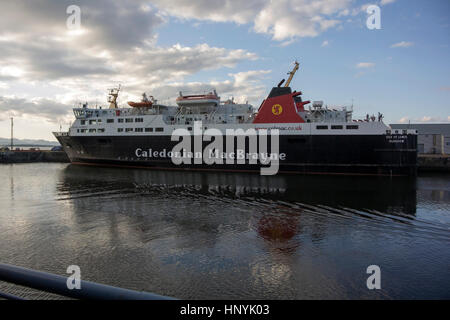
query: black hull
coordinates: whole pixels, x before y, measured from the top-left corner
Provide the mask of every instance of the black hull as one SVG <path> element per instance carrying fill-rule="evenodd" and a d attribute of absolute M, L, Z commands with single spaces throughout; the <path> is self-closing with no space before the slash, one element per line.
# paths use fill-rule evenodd
<path fill-rule="evenodd" d="M 280 161 L 279 173 L 332 174 L 395 175 L 404 175 L 411 176 L 416 175 L 417 167 L 417 135 L 395 135 L 391 136 L 381 135 L 330 135 L 280 136 L 280 154 L 286 153 L 285 159 Z M 137 149 L 144 151 L 160 152 L 164 150 L 170 151 L 179 142 L 172 142 L 170 136 L 105 136 L 101 137 L 85 136 L 56 136 L 73 163 L 114 166 L 121 166 L 155 169 L 198 170 L 260 172 L 261 164 L 230 164 L 191 164 L 175 165 L 169 157 L 142 156 L 142 152 L 135 153 Z M 205 146 L 210 142 L 203 142 Z"/>

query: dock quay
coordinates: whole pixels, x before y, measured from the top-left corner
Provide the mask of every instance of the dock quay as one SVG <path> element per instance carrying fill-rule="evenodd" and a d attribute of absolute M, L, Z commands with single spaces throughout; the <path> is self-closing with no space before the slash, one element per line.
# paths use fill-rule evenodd
<path fill-rule="evenodd" d="M 418 172 L 446 172 L 450 173 L 450 155 L 446 154 L 418 154 Z"/>
<path fill-rule="evenodd" d="M 69 159 L 64 151 L 37 150 L 17 150 L 13 151 L 0 151 L 0 163 L 18 163 L 41 162 L 70 162 Z"/>

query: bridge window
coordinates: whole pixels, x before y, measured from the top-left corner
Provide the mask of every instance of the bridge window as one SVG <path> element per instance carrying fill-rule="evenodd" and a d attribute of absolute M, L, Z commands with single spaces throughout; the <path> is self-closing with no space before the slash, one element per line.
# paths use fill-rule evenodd
<path fill-rule="evenodd" d="M 153 128 L 145 128 L 145 132 L 153 132 Z"/>
<path fill-rule="evenodd" d="M 95 133 L 96 131 L 96 129 L 89 129 L 90 134 L 91 133 Z"/>
<path fill-rule="evenodd" d="M 320 125 L 316 126 L 316 129 L 319 130 L 327 130 L 328 128 L 328 126 L 324 125 Z"/>
<path fill-rule="evenodd" d="M 86 124 L 86 120 L 82 120 L 80 121 L 81 125 L 85 125 Z"/>
<path fill-rule="evenodd" d="M 97 132 L 102 133 L 106 131 L 104 130 L 106 129 L 102 128 L 97 130 L 99 131 Z"/>
<path fill-rule="evenodd" d="M 164 130 L 164 128 L 156 128 L 155 131 L 158 132 L 163 132 Z"/>
<path fill-rule="evenodd" d="M 126 127 L 125 132 L 132 132 L 133 130 L 133 128 L 127 128 Z"/>
<path fill-rule="evenodd" d="M 96 122 L 96 120 L 89 120 L 89 124 L 95 124 Z"/>
<path fill-rule="evenodd" d="M 119 132 L 123 132 L 123 128 L 118 128 L 117 131 Z"/>
<path fill-rule="evenodd" d="M 118 121 L 118 123 L 123 123 L 124 121 L 124 119 L 123 118 L 119 118 Z"/>
<path fill-rule="evenodd" d="M 333 125 L 332 124 L 331 129 L 343 129 L 343 126 L 341 125 Z"/>
<path fill-rule="evenodd" d="M 114 123 L 114 119 L 107 119 L 107 123 Z"/>
<path fill-rule="evenodd" d="M 352 130 L 356 130 L 360 128 L 359 127 L 358 125 L 348 125 L 347 124 L 346 129 Z"/>
<path fill-rule="evenodd" d="M 143 132 L 143 128 L 135 128 L 135 132 Z"/>
<path fill-rule="evenodd" d="M 143 122 L 143 118 L 135 118 L 135 122 Z"/>
<path fill-rule="evenodd" d="M 127 118 L 125 119 L 126 123 L 132 123 L 133 122 L 133 118 Z"/>

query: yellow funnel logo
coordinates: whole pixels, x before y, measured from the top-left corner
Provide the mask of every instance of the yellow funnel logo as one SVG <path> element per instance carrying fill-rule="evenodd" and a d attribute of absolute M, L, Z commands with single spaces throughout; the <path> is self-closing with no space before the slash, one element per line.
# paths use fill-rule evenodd
<path fill-rule="evenodd" d="M 272 106 L 272 113 L 277 116 L 281 114 L 283 110 L 282 106 L 280 104 L 276 104 Z"/>

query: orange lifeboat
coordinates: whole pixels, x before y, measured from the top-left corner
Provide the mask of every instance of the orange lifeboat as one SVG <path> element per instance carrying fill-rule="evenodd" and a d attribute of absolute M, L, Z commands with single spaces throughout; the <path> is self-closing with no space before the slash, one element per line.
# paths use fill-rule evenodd
<path fill-rule="evenodd" d="M 146 102 L 135 102 L 130 101 L 126 102 L 132 107 L 136 108 L 140 108 L 151 107 L 153 104 L 154 103 L 150 101 Z"/>
<path fill-rule="evenodd" d="M 154 96 L 150 96 L 150 100 L 148 99 L 146 94 L 144 92 L 142 96 L 143 97 L 141 101 L 139 102 L 128 101 L 127 103 L 132 107 L 137 108 L 147 108 L 152 107 L 152 106 L 155 101 L 153 97 Z"/>

